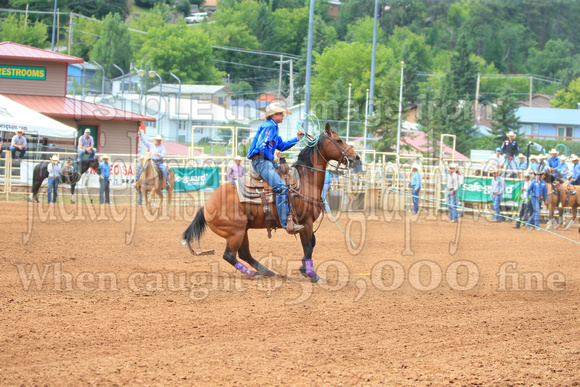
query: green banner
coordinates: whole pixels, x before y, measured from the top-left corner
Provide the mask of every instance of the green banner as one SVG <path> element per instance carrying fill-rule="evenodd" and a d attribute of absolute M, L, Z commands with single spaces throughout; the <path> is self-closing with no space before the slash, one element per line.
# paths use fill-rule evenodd
<path fill-rule="evenodd" d="M 0 78 L 11 79 L 38 80 L 46 80 L 46 67 L 38 67 L 18 66 L 6 65 L 0 64 Z"/>
<path fill-rule="evenodd" d="M 458 192 L 458 201 L 468 202 L 487 203 L 492 202 L 491 194 L 492 180 L 491 178 L 465 178 L 464 184 L 460 188 Z M 518 201 L 520 198 L 520 194 L 522 183 L 522 181 L 506 181 L 506 189 L 502 197 L 502 201 Z"/>
<path fill-rule="evenodd" d="M 202 167 L 198 168 L 173 168 L 175 175 L 175 183 L 174 192 L 188 192 L 209 189 L 215 190 L 219 186 L 220 176 L 220 171 L 219 167 Z"/>

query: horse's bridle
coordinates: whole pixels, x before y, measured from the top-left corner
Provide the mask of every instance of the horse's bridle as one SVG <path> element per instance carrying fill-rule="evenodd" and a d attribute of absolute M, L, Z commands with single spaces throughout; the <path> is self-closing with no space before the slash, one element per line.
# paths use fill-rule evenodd
<path fill-rule="evenodd" d="M 338 149 L 341 154 L 341 157 L 337 164 L 336 170 L 338 170 L 340 165 L 342 164 L 344 159 L 346 159 L 347 160 L 346 167 L 348 169 L 350 161 L 347 155 L 348 151 L 354 147 L 348 144 L 346 150 L 343 150 L 336 142 L 333 138 L 326 133 L 324 133 L 323 136 L 327 137 L 334 146 Z M 324 157 L 320 149 L 319 150 L 320 144 L 321 143 L 317 142 L 316 147 L 317 150 L 319 154 L 328 165 L 328 160 Z M 311 138 L 314 139 L 313 137 L 307 134 L 306 133 L 307 138 Z"/>

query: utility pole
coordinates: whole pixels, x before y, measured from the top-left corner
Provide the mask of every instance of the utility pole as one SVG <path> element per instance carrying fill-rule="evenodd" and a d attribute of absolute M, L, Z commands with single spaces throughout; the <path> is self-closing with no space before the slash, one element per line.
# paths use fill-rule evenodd
<path fill-rule="evenodd" d="M 478 101 L 480 89 L 480 73 L 478 73 L 476 88 L 475 105 L 475 112 L 476 122 L 480 122 L 479 105 Z"/>
<path fill-rule="evenodd" d="M 72 11 L 69 15 L 69 28 L 68 47 L 68 55 L 72 55 L 71 52 L 72 41 L 73 33 L 73 15 Z"/>
<path fill-rule="evenodd" d="M 374 15 L 373 39 L 372 52 L 371 74 L 370 85 L 370 91 L 368 112 L 372 117 L 374 108 L 373 101 L 374 92 L 375 72 L 376 55 L 377 37 L 377 30 L 378 8 L 378 0 L 375 0 Z"/>
<path fill-rule="evenodd" d="M 55 35 L 56 29 L 57 9 L 57 0 L 55 0 L 54 3 L 53 22 L 52 34 L 51 45 L 51 51 L 54 52 L 55 44 Z"/>
<path fill-rule="evenodd" d="M 281 94 L 281 87 L 282 77 L 283 63 L 284 63 L 283 59 L 283 55 L 280 55 L 280 59 L 279 61 L 275 61 L 275 63 L 280 63 L 279 74 L 279 79 L 278 96 L 282 95 Z"/>
<path fill-rule="evenodd" d="M 530 76 L 530 81 L 529 98 L 529 106 L 531 109 L 532 105 L 532 101 L 533 85 L 533 76 Z"/>
<path fill-rule="evenodd" d="M 293 96 L 294 90 L 294 86 L 293 67 L 293 60 L 291 59 L 289 59 L 290 67 L 290 86 L 289 99 L 289 103 L 290 107 L 294 105 L 294 100 Z"/>

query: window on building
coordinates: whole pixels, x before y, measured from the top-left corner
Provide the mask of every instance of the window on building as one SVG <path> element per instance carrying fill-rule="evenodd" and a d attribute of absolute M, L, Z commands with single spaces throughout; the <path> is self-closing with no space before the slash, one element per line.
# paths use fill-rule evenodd
<path fill-rule="evenodd" d="M 532 124 L 531 133 L 533 135 L 538 135 L 539 133 L 539 125 L 537 124 Z"/>
<path fill-rule="evenodd" d="M 218 97 L 218 105 L 223 106 L 224 104 L 224 97 Z"/>
<path fill-rule="evenodd" d="M 188 121 L 180 120 L 178 124 L 178 125 L 179 130 L 183 130 L 182 131 L 187 129 L 188 127 Z"/>
<path fill-rule="evenodd" d="M 573 127 L 558 127 L 557 132 L 558 137 L 573 137 Z"/>
<path fill-rule="evenodd" d="M 148 121 L 146 121 L 145 124 L 145 126 L 151 128 L 156 127 L 156 122 Z"/>

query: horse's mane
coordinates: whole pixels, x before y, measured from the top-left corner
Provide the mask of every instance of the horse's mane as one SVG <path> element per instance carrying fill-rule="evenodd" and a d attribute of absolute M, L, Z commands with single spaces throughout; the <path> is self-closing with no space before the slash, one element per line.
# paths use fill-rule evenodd
<path fill-rule="evenodd" d="M 297 160 L 294 164 L 294 166 L 298 166 L 302 165 L 312 167 L 312 155 L 314 151 L 317 146 L 322 146 L 323 138 L 320 134 L 314 144 L 310 144 L 302 149 L 299 154 Z"/>

